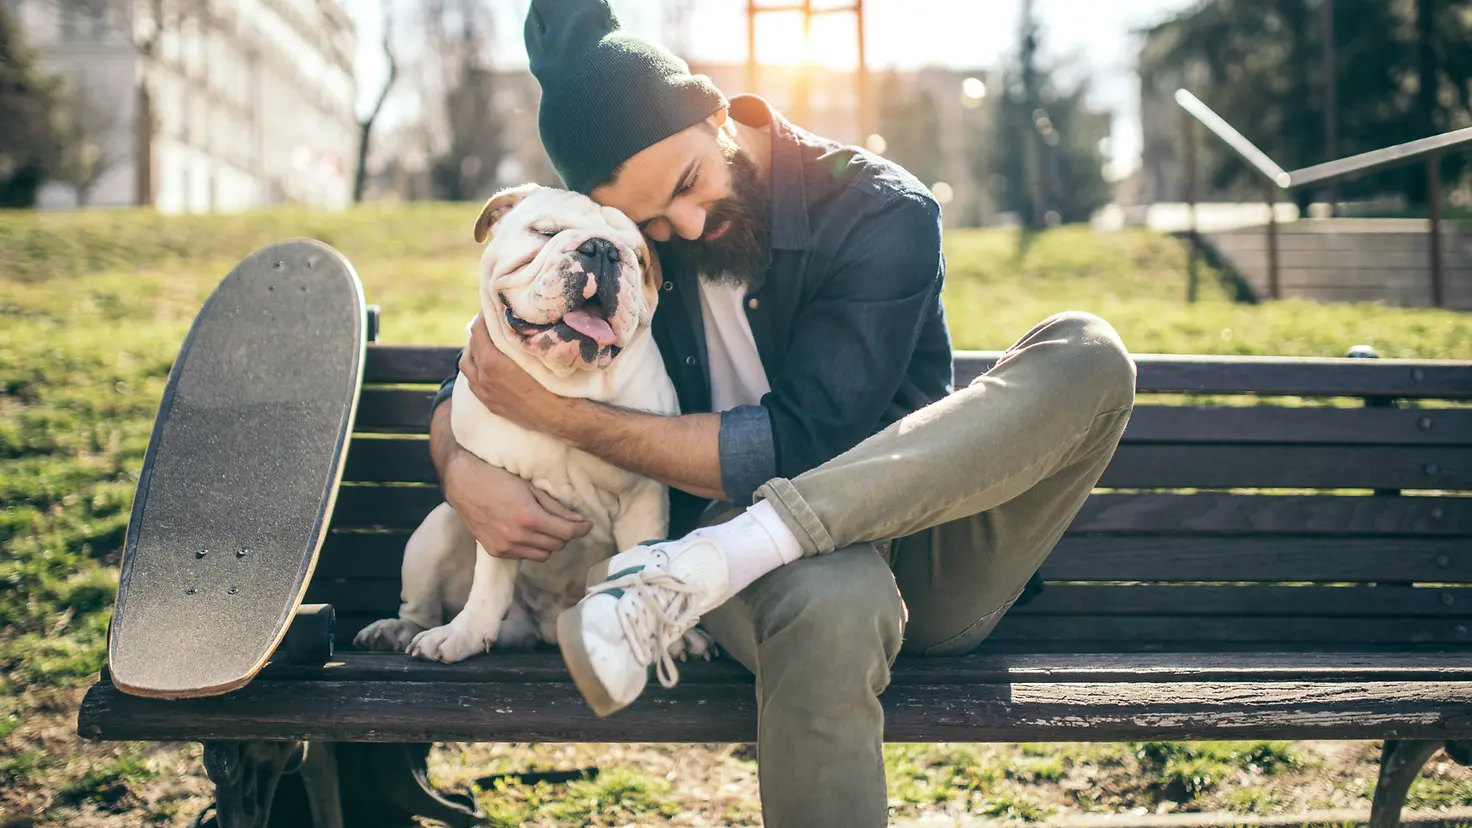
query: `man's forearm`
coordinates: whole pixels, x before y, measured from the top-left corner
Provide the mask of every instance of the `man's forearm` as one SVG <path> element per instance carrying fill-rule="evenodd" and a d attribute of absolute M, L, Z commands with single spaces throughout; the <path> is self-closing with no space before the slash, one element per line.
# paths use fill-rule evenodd
<path fill-rule="evenodd" d="M 693 414 L 671 417 L 624 409 L 579 399 L 570 400 L 563 414 L 550 424 L 549 431 L 566 442 L 620 467 L 698 496 L 719 500 L 724 499 L 719 448 L 721 418 L 719 414 Z"/>
<path fill-rule="evenodd" d="M 430 428 L 430 454 L 438 478 L 443 486 L 449 462 L 461 449 L 454 436 L 451 424 L 451 410 L 452 400 L 446 399 L 434 408 Z"/>

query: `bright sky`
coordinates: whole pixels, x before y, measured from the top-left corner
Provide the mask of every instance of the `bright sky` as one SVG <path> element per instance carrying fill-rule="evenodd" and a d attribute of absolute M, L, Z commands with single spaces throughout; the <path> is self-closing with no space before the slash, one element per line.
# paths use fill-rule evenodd
<path fill-rule="evenodd" d="M 1130 31 L 1153 23 L 1193 4 L 1193 0 L 1035 0 L 1036 14 L 1045 27 L 1043 56 L 1080 55 L 1093 71 L 1095 103 L 1115 110 L 1112 149 L 1117 171 L 1134 169 L 1139 156 L 1138 85 L 1133 72 L 1136 45 Z M 1016 47 L 1021 0 L 865 0 L 866 44 L 870 68 L 938 65 L 959 68 L 993 68 L 1004 62 Z M 746 49 L 745 0 L 694 0 L 689 60 L 744 62 Z M 381 36 L 380 0 L 341 0 L 359 27 L 360 108 L 368 107 L 386 70 L 377 44 Z M 757 31 L 758 59 L 765 62 L 795 62 L 802 54 L 800 15 L 762 14 Z M 841 67 L 855 65 L 853 15 L 815 17 L 812 32 L 813 60 Z M 497 13 L 497 62 L 508 66 L 525 64 L 522 26 L 530 0 L 486 0 Z M 663 38 L 664 0 L 611 0 L 625 28 L 655 40 Z M 814 0 L 814 8 L 847 4 L 842 0 Z M 765 4 L 789 5 L 783 0 L 761 0 Z M 408 13 L 405 0 L 390 0 Z"/>

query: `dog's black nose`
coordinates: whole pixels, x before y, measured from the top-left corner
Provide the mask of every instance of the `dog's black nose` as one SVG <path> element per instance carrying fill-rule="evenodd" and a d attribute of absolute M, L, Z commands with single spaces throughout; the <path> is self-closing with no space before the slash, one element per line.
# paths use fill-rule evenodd
<path fill-rule="evenodd" d="M 609 240 L 601 238 L 591 238 L 578 247 L 578 253 L 591 265 L 596 266 L 603 263 L 617 263 L 620 258 L 618 248 Z"/>

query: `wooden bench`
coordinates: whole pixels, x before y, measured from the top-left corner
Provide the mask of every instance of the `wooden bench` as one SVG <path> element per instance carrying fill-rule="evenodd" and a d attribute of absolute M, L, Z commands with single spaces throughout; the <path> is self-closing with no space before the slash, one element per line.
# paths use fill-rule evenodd
<path fill-rule="evenodd" d="M 1393 825 L 1420 766 L 1441 746 L 1460 762 L 1472 754 L 1472 414 L 1472 362 L 1139 356 L 1139 407 L 1101 485 L 1043 568 L 1046 590 L 1008 615 L 979 652 L 963 657 L 900 660 L 883 698 L 888 741 L 1002 742 L 1263 739 L 1386 740 L 1373 824 Z M 689 665 L 672 692 L 653 684 L 636 705 L 606 720 L 594 717 L 572 686 L 556 652 L 484 655 L 447 667 L 395 655 L 339 651 L 328 664 L 272 663 L 252 684 L 227 696 L 193 701 L 153 701 L 123 695 L 103 678 L 86 693 L 77 727 L 87 740 L 203 741 L 222 826 L 266 824 L 247 815 L 275 800 L 274 824 L 399 826 L 417 812 L 456 825 L 479 824 L 468 796 L 435 791 L 425 782 L 425 758 L 433 741 L 751 742 L 756 736 L 752 676 L 731 660 Z M 433 388 L 451 366 L 455 349 L 374 344 L 340 500 L 306 600 L 334 606 L 340 647 L 365 623 L 397 612 L 401 550 L 409 532 L 440 499 L 424 438 Z M 957 387 L 990 366 L 995 353 L 957 354 Z"/>

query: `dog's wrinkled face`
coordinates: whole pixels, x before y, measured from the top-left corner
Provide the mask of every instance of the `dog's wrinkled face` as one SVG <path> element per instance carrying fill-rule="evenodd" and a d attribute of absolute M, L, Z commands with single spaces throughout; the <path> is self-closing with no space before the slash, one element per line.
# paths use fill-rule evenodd
<path fill-rule="evenodd" d="M 562 377 L 580 369 L 605 370 L 634 340 L 648 329 L 657 303 L 660 270 L 638 228 L 619 211 L 601 206 L 581 194 L 531 184 L 499 193 L 486 203 L 475 225 L 475 241 L 490 239 L 481 258 L 482 303 L 493 340 L 526 351 Z"/>

